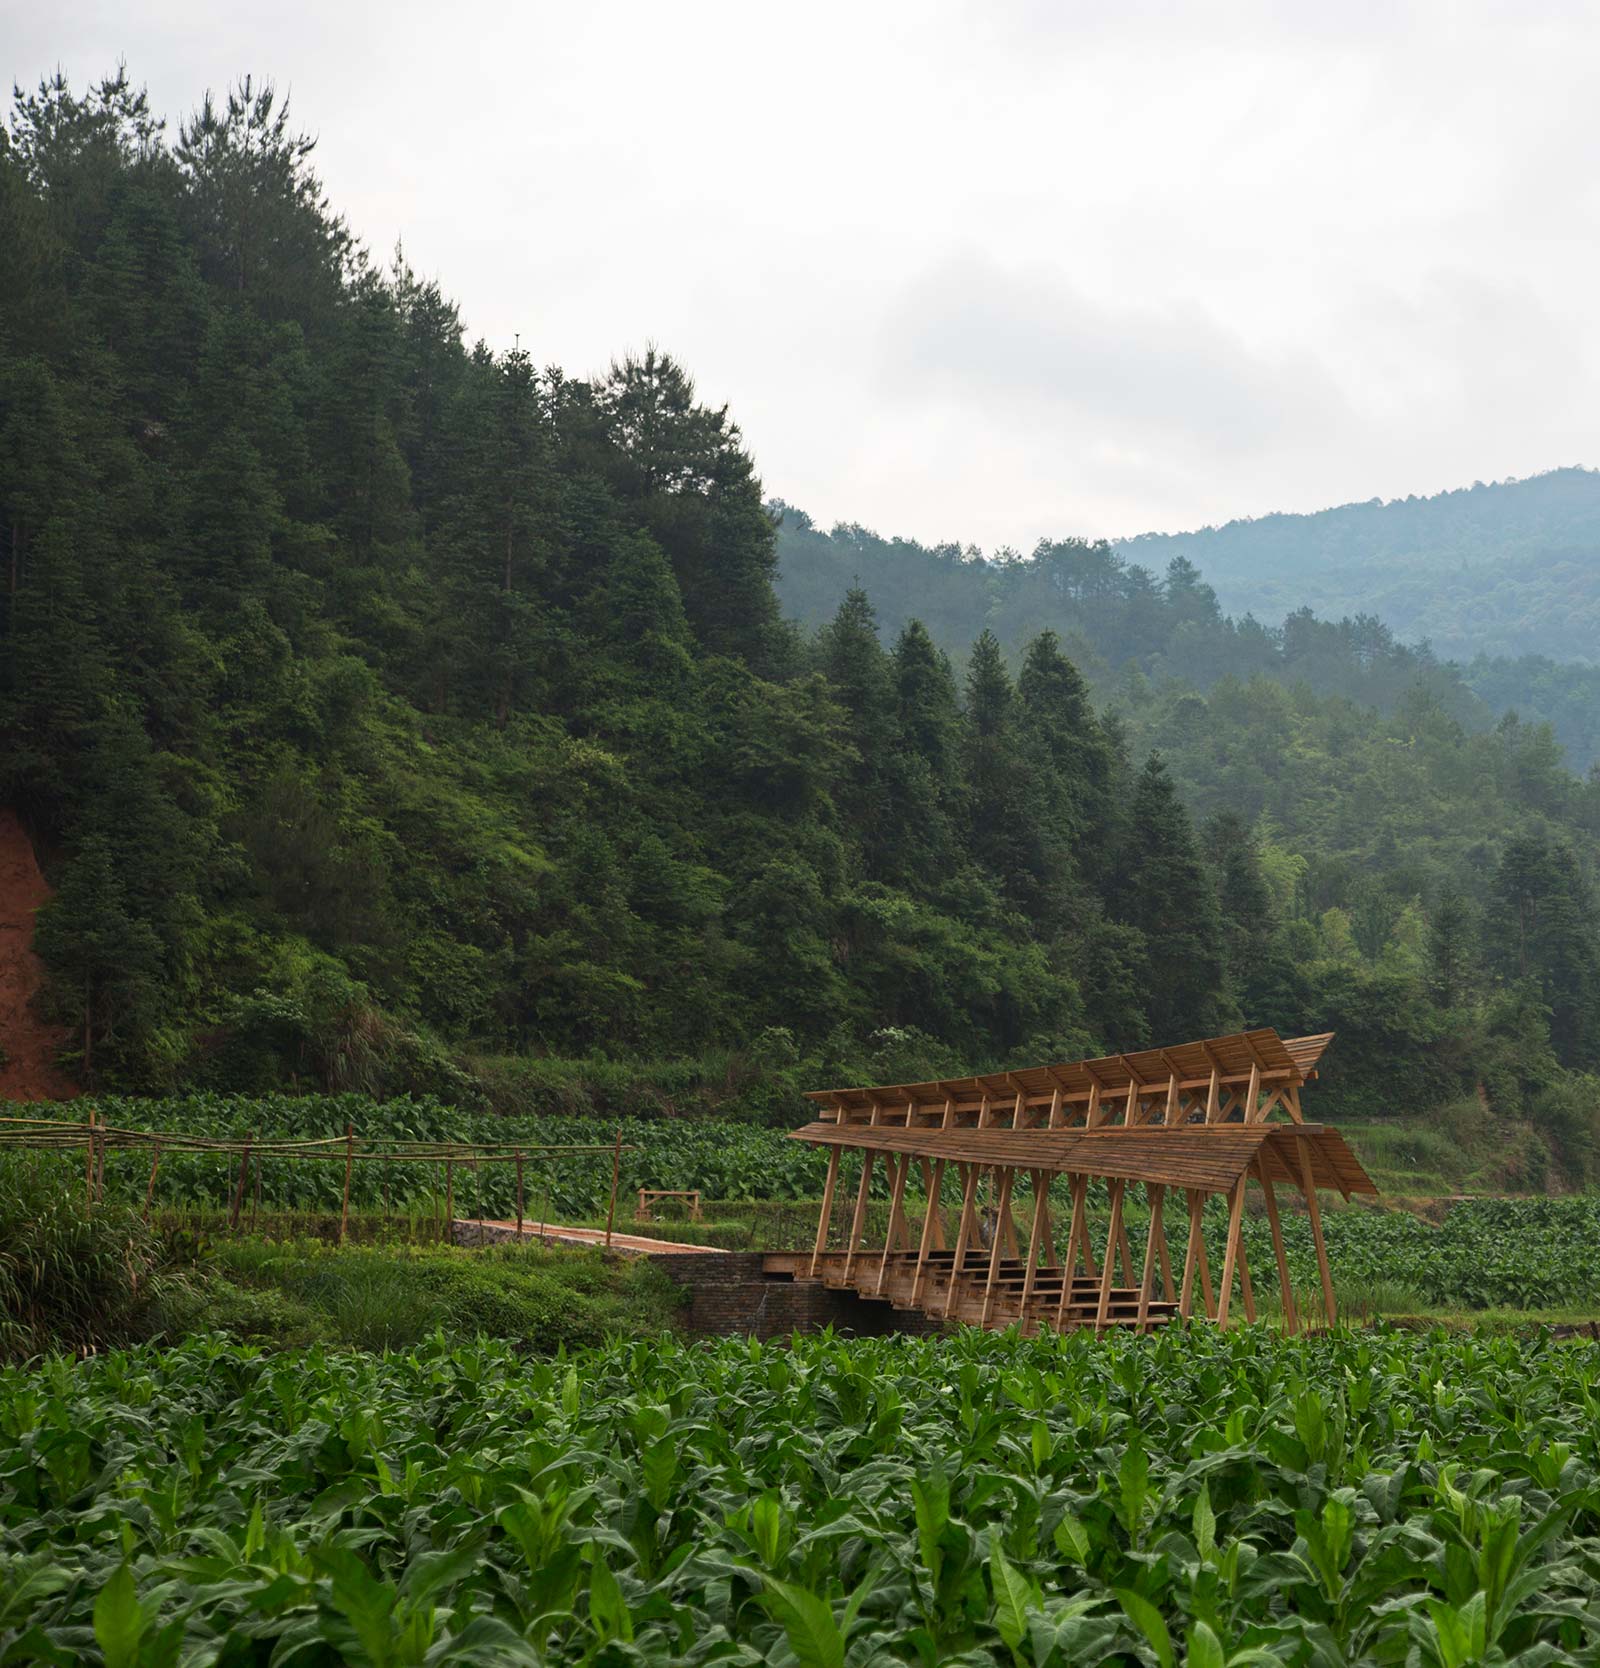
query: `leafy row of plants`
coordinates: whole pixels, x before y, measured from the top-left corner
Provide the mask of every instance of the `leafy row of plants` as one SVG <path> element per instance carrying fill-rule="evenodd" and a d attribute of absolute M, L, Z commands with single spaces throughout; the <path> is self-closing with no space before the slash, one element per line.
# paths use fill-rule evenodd
<path fill-rule="evenodd" d="M 1018 1664 L 1046 1668 L 1114 1661 L 1155 1668 L 1392 1663 L 1458 1668 L 1469 1662 L 1594 1663 L 1600 1648 L 1600 1350 L 1584 1345 L 1385 1334 L 1282 1339 L 1264 1331 L 1190 1330 L 1142 1340 L 993 1336 L 697 1346 L 652 1339 L 531 1363 L 499 1345 L 430 1343 L 404 1354 L 264 1354 L 212 1339 L 0 1374 L 0 1659 L 147 1668 L 167 1662 L 408 1665 L 438 1663 Z"/>

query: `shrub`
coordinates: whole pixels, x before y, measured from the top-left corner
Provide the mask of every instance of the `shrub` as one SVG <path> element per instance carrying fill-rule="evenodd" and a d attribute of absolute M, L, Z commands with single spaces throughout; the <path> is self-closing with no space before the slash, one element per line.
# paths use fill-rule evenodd
<path fill-rule="evenodd" d="M 82 1353 L 147 1337 L 159 1324 L 161 1301 L 173 1290 L 178 1278 L 164 1268 L 159 1242 L 132 1209 L 113 1203 L 87 1208 L 80 1185 L 60 1165 L 12 1161 L 0 1167 L 0 1356 L 16 1360 L 54 1349 Z"/>

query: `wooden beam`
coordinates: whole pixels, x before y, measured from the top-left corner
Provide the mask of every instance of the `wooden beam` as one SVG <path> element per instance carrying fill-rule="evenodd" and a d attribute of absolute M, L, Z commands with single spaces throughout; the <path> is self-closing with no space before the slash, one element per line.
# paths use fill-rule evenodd
<path fill-rule="evenodd" d="M 1092 1085 L 1086 1108 L 1085 1129 L 1094 1130 L 1103 1122 L 1105 1115 L 1102 1104 L 1100 1083 L 1096 1080 Z"/>
<path fill-rule="evenodd" d="M 816 1278 L 820 1258 L 825 1249 L 842 1149 L 834 1146 L 830 1153 L 814 1249 L 809 1271 L 809 1278 Z"/>
<path fill-rule="evenodd" d="M 897 1167 L 889 1160 L 893 1175 L 890 1209 L 884 1249 L 880 1262 L 879 1276 L 875 1290 L 877 1295 L 882 1295 L 888 1271 L 888 1257 L 896 1239 L 896 1226 L 900 1215 L 905 1186 L 911 1165 L 911 1155 L 904 1154 Z"/>
<path fill-rule="evenodd" d="M 1199 1252 L 1203 1239 L 1203 1196 L 1197 1189 L 1188 1189 L 1187 1196 L 1189 1229 L 1179 1300 L 1179 1316 L 1187 1322 L 1192 1312 L 1193 1287 L 1198 1265 Z"/>
<path fill-rule="evenodd" d="M 844 1277 L 847 1283 L 851 1281 L 860 1238 L 863 1234 L 871 1180 L 876 1157 L 875 1150 L 863 1149 L 862 1156 L 863 1161 L 857 1197 L 852 1217 L 849 1240 L 847 1245 Z"/>
<path fill-rule="evenodd" d="M 1122 1231 L 1122 1217 L 1124 1184 L 1120 1179 L 1110 1183 L 1111 1199 L 1111 1212 L 1106 1259 L 1103 1268 L 1095 1323 L 1097 1335 L 1105 1330 L 1109 1315 L 1110 1295 L 1119 1237 Z"/>
<path fill-rule="evenodd" d="M 1273 1185 L 1258 1164 L 1257 1175 L 1262 1189 L 1272 1237 L 1273 1247 L 1280 1283 L 1280 1297 L 1287 1333 L 1293 1335 L 1299 1331 L 1298 1319 L 1280 1220 L 1276 1204 Z"/>
<path fill-rule="evenodd" d="M 933 1247 L 933 1238 L 936 1232 L 942 1241 L 942 1226 L 940 1222 L 945 1161 L 939 1158 L 932 1167 L 932 1178 L 927 1188 L 927 1204 L 913 1280 L 911 1300 L 914 1307 L 920 1303 L 929 1252 Z"/>
<path fill-rule="evenodd" d="M 1257 1318 L 1252 1281 L 1246 1243 L 1241 1236 L 1238 1252 L 1238 1265 L 1243 1306 L 1247 1323 L 1253 1323 Z"/>
<path fill-rule="evenodd" d="M 1157 1236 L 1160 1230 L 1162 1202 L 1164 1189 L 1159 1183 L 1146 1186 L 1146 1191 L 1150 1214 L 1145 1253 L 1139 1289 L 1137 1316 L 1135 1330 L 1142 1334 L 1147 1330 L 1151 1289 L 1155 1273 Z"/>
<path fill-rule="evenodd" d="M 964 1177 L 963 1202 L 953 1263 L 943 1312 L 948 1315 L 953 1304 L 962 1272 L 968 1245 L 970 1241 L 979 1165 L 960 1166 Z"/>
<path fill-rule="evenodd" d="M 1247 1177 L 1241 1176 L 1233 1191 L 1216 1320 L 1219 1328 L 1224 1329 L 1228 1326 L 1233 1279 L 1241 1243 L 1243 1210 Z"/>
<path fill-rule="evenodd" d="M 1034 1209 L 1021 1302 L 1021 1323 L 1024 1336 L 1028 1334 L 1031 1301 L 1039 1262 L 1041 1241 L 1047 1219 L 1047 1179 L 1044 1171 L 1030 1171 L 1034 1197 Z"/>
<path fill-rule="evenodd" d="M 985 1289 L 981 1321 L 987 1327 L 991 1315 L 1002 1254 L 1002 1237 L 997 1228 L 991 1247 L 990 1261 Z M 998 1206 L 1001 1218 L 1009 1215 L 1010 1200 L 1015 1170 L 1009 1167 L 1002 1169 Z"/>
<path fill-rule="evenodd" d="M 1244 1123 L 1251 1124 L 1258 1122 L 1257 1105 L 1260 1088 L 1260 1070 L 1258 1065 L 1252 1065 L 1248 1086 L 1243 1103 L 1244 1109 Z"/>
<path fill-rule="evenodd" d="M 1219 1121 L 1220 1113 L 1220 1073 L 1214 1063 L 1208 1086 L 1205 1114 L 1205 1122 L 1209 1125 Z"/>
<path fill-rule="evenodd" d="M 1309 1147 L 1304 1141 L 1299 1141 L 1299 1152 L 1302 1190 L 1306 1196 L 1324 1299 L 1326 1324 L 1331 1326 L 1336 1321 L 1336 1307 L 1319 1206 Z"/>

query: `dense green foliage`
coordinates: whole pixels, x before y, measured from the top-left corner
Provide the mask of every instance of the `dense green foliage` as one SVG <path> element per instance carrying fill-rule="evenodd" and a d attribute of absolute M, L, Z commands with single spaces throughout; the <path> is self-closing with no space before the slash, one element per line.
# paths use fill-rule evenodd
<path fill-rule="evenodd" d="M 1469 1199 L 1452 1204 L 1441 1226 L 1403 1211 L 1353 1206 L 1324 1213 L 1336 1280 L 1350 1289 L 1385 1281 L 1412 1295 L 1413 1305 L 1469 1310 L 1493 1307 L 1555 1308 L 1600 1303 L 1600 1196 L 1592 1192 L 1567 1198 Z M 351 1122 L 363 1135 L 585 1145 L 610 1143 L 619 1126 L 612 1121 L 551 1115 L 509 1119 L 489 1114 L 467 1115 L 436 1101 L 374 1103 L 357 1096 L 251 1100 L 195 1095 L 166 1101 L 102 1101 L 99 1109 L 112 1125 L 275 1137 L 332 1135 Z M 621 1224 L 629 1226 L 632 1193 L 639 1188 L 699 1190 L 706 1201 L 789 1203 L 819 1199 L 827 1162 L 819 1149 L 791 1140 L 779 1129 L 722 1120 L 628 1119 L 621 1175 Z M 610 1155 L 577 1154 L 526 1159 L 523 1200 L 528 1216 L 559 1221 L 604 1220 L 610 1194 Z M 430 1225 L 442 1217 L 447 1183 L 443 1165 L 355 1165 L 351 1196 L 354 1211 L 415 1216 Z M 343 1198 L 343 1163 L 260 1159 L 248 1193 L 267 1212 L 321 1213 L 336 1222 Z M 164 1152 L 153 1193 L 157 1212 L 196 1206 L 215 1212 L 219 1232 L 238 1189 L 238 1159 Z M 516 1210 L 516 1177 L 512 1165 L 456 1166 L 448 1184 L 457 1218 L 511 1219 Z M 40 1175 L 60 1185 L 48 1219 L 78 1215 L 83 1171 L 78 1157 L 38 1157 L 0 1167 L 0 1179 Z M 809 1207 L 771 1211 L 772 1223 L 741 1217 L 735 1243 L 782 1250 L 807 1241 L 814 1218 Z M 143 1204 L 151 1165 L 148 1151 L 110 1151 L 104 1170 L 105 1197 L 113 1206 Z M 1293 1283 L 1307 1292 L 1318 1282 L 1308 1218 L 1287 1200 L 1284 1219 Z M 1254 1268 L 1271 1269 L 1272 1248 L 1264 1218 L 1246 1218 L 1247 1241 Z M 888 1185 L 879 1170 L 868 1237 L 883 1230 Z M 19 1220 L 44 1193 L 32 1183 L 6 1207 Z M 1225 1231 L 1224 1203 L 1214 1200 L 1207 1238 L 1219 1244 Z M 1187 1228 L 1180 1219 L 1168 1229 L 1181 1261 Z M 1059 1188 L 1053 1209 L 1064 1223 L 1070 1206 Z M 847 1166 L 840 1196 L 853 1197 L 854 1172 Z M 907 1195 L 920 1211 L 920 1181 L 912 1176 Z M 956 1200 L 946 1197 L 951 1236 Z M 1090 1198 L 1098 1223 L 1105 1199 Z M 1142 1207 L 1130 1200 L 1130 1220 L 1138 1221 Z"/>
<path fill-rule="evenodd" d="M 218 1331 L 273 1347 L 321 1342 L 338 1347 L 377 1350 L 411 1347 L 441 1332 L 464 1339 L 480 1335 L 507 1341 L 521 1351 L 543 1354 L 602 1343 L 608 1336 L 653 1334 L 673 1322 L 683 1294 L 660 1269 L 645 1260 L 605 1257 L 585 1251 L 530 1246 L 468 1250 L 435 1245 L 334 1246 L 313 1240 L 273 1242 L 218 1239 L 200 1245 L 193 1268 L 182 1285 L 159 1306 L 158 1317 L 162 1338 L 172 1343 L 192 1333 Z"/>
<path fill-rule="evenodd" d="M 100 1211 L 85 1212 L 81 1187 L 57 1165 L 34 1167 L 8 1162 L 0 1167 L 0 1360 L 55 1350 L 86 1351 L 147 1337 L 158 1325 L 162 1304 L 183 1286 L 158 1240 L 125 1201 L 112 1197 Z"/>
<path fill-rule="evenodd" d="M 1568 660 L 1546 634 L 1530 630 L 1527 651 L 1512 658 L 1492 650 L 1507 622 L 1521 619 L 1515 599 L 1495 604 L 1494 629 L 1451 645 L 1461 664 L 1442 658 L 1438 640 L 1417 642 L 1381 601 L 1390 558 L 1384 555 L 1362 583 L 1331 600 L 1316 586 L 1317 567 L 1285 558 L 1232 585 L 1212 564 L 1217 533 L 1115 544 L 1077 539 L 1043 540 L 1026 560 L 1008 549 L 987 557 L 975 548 L 884 538 L 854 523 L 821 530 L 799 509 L 780 503 L 778 594 L 786 610 L 808 626 L 826 622 L 850 587 L 863 586 L 890 632 L 914 617 L 924 621 L 940 646 L 958 657 L 986 627 L 1015 655 L 1042 628 L 1056 631 L 1098 694 L 1111 696 L 1133 675 L 1205 691 L 1225 677 L 1262 678 L 1391 712 L 1419 692 L 1470 729 L 1489 729 L 1507 713 L 1550 726 L 1573 768 L 1583 772 L 1600 759 L 1600 676 L 1593 625 L 1561 619 Z M 1271 517 L 1239 526 L 1266 535 L 1298 518 Z M 1433 581 L 1433 594 L 1455 597 L 1458 576 L 1452 571 Z M 1586 491 L 1600 500 L 1600 491 L 1585 474 Z M 1579 574 L 1592 587 L 1592 560 Z M 1573 600 L 1561 595 L 1551 605 L 1564 610 Z"/>
<path fill-rule="evenodd" d="M 1108 1661 L 1215 1668 L 1232 1661 L 1343 1663 L 1593 1662 L 1600 1628 L 1594 1545 L 1600 1530 L 1600 1353 L 1584 1345 L 1335 1334 L 1300 1342 L 1204 1329 L 1146 1340 L 1016 1340 L 974 1332 L 955 1339 L 683 1347 L 641 1340 L 554 1363 L 528 1362 L 503 1346 L 430 1344 L 408 1354 L 267 1356 L 212 1342 L 0 1376 L 0 1647 L 8 1660 L 144 1665 L 176 1660 L 371 1664 L 476 1663 L 1023 1664 L 1044 1668 Z"/>
<path fill-rule="evenodd" d="M 1456 675 L 1367 619 L 1337 627 L 1294 615 L 1280 634 L 1222 620 L 1214 594 L 1182 559 L 1159 581 L 1102 547 L 1069 543 L 976 573 L 995 606 L 966 608 L 973 563 L 919 552 L 918 624 L 850 590 L 813 633 L 783 625 L 773 587 L 777 533 L 737 427 L 662 353 L 625 358 L 589 383 L 465 340 L 456 307 L 403 263 L 377 270 L 322 198 L 309 152 L 268 89 L 246 85 L 193 114 L 170 143 L 125 76 L 78 96 L 58 79 L 17 101 L 0 161 L 0 222 L 13 265 L 0 327 L 0 798 L 22 811 L 59 891 L 38 924 L 54 1015 L 71 1029 L 68 1061 L 92 1087 L 431 1090 L 463 1104 L 539 1104 L 573 1058 L 610 1083 L 677 1080 L 694 1099 L 791 1108 L 794 1083 L 904 1079 L 1161 1041 L 1245 1023 L 1341 1031 L 1322 1089 L 1324 1113 L 1411 1111 L 1476 1091 L 1512 1114 L 1559 1090 L 1583 1127 L 1600 1050 L 1594 861 L 1600 790 L 1571 778 L 1542 728 L 1472 728 L 1473 698 Z"/>

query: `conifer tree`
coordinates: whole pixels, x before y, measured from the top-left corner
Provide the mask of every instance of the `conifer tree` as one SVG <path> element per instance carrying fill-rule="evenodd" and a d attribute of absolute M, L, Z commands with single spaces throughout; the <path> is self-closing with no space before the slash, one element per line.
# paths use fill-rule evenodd
<path fill-rule="evenodd" d="M 1119 892 L 1121 918 L 1143 934 L 1145 946 L 1146 1011 L 1154 1038 L 1177 1042 L 1222 1031 L 1234 1014 L 1226 992 L 1221 921 L 1212 882 L 1201 859 L 1190 821 L 1159 755 L 1151 753 L 1137 780 L 1130 810 L 1130 826 L 1122 856 Z"/>

